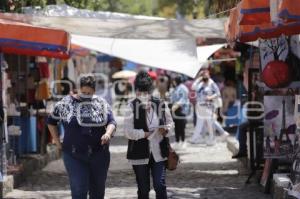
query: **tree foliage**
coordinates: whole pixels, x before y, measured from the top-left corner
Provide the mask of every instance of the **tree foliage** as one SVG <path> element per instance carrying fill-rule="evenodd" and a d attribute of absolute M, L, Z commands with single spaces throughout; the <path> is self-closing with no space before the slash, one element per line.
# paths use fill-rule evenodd
<path fill-rule="evenodd" d="M 98 11 L 108 11 L 144 15 L 151 15 L 174 18 L 174 17 L 197 18 L 214 14 L 222 11 L 227 10 L 235 6 L 240 0 L 171 0 L 0 0 L 0 10 L 19 12 L 21 11 L 21 7 L 26 6 L 38 6 L 42 8 L 47 5 L 65 3 L 71 6 L 82 9 L 88 9 Z M 13 2 L 15 6 L 14 10 L 9 10 L 8 2 Z"/>
<path fill-rule="evenodd" d="M 230 13 L 228 12 L 224 12 L 225 11 L 227 11 L 232 8 L 236 6 L 240 1 L 241 0 L 225 0 L 227 1 L 221 0 L 207 0 L 206 2 L 206 6 L 205 11 L 206 9 L 206 15 L 215 15 L 217 13 L 221 13 L 223 14 L 218 15 L 221 16 L 227 15 Z"/>

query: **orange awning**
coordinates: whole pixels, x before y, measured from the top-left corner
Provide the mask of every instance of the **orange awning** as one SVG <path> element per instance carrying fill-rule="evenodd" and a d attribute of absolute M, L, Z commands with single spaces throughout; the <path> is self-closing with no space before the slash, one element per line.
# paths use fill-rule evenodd
<path fill-rule="evenodd" d="M 298 34 L 300 33 L 300 22 L 293 22 L 289 23 L 285 23 L 275 26 L 272 24 L 259 25 L 255 25 L 251 26 L 252 25 L 247 25 L 239 26 L 239 30 L 236 36 L 237 40 L 237 41 L 244 42 L 256 41 L 258 39 L 267 39 L 274 38 L 278 37 L 282 35 L 286 35 L 288 36 Z"/>
<path fill-rule="evenodd" d="M 246 42 L 255 41 L 260 38 L 264 39 L 268 39 L 281 36 L 282 34 L 286 35 L 290 35 L 299 34 L 300 32 L 300 21 L 285 23 L 279 23 L 278 25 L 274 25 L 271 23 L 266 24 L 246 25 L 239 25 L 237 20 L 239 13 L 239 8 L 236 7 L 231 10 L 230 15 L 228 21 L 225 25 L 226 36 L 228 41 L 231 42 L 237 41 L 242 42 Z"/>
<path fill-rule="evenodd" d="M 283 0 L 285 1 L 281 1 L 279 5 L 279 10 L 278 14 L 280 18 L 284 20 L 285 22 L 300 21 L 300 4 L 299 0 Z"/>
<path fill-rule="evenodd" d="M 0 14 L 0 52 L 6 53 L 19 54 L 33 56 L 43 56 L 48 57 L 59 58 L 64 59 L 69 58 L 70 38 L 69 34 L 65 31 L 56 29 L 46 28 L 31 25 L 26 23 L 5 19 L 4 14 Z"/>
<path fill-rule="evenodd" d="M 82 56 L 82 57 L 86 56 L 90 54 L 90 50 L 86 48 L 80 46 L 72 43 L 71 46 L 70 54 L 73 55 L 78 56 Z"/>
<path fill-rule="evenodd" d="M 242 0 L 238 5 L 237 7 L 239 11 L 240 15 L 239 16 L 239 22 L 237 22 L 241 25 L 253 25 L 270 23 L 271 19 L 270 18 L 270 5 L 269 0 Z"/>

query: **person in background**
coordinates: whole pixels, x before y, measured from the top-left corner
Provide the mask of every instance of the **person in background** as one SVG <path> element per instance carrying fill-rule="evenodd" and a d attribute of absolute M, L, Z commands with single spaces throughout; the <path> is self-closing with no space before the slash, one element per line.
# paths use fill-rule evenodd
<path fill-rule="evenodd" d="M 108 84 L 108 82 L 104 82 L 106 81 L 102 78 L 100 79 L 99 79 L 96 85 L 96 92 L 95 94 L 100 97 L 104 98 L 108 103 L 111 107 L 113 103 L 112 99 L 111 86 L 111 85 Z"/>
<path fill-rule="evenodd" d="M 166 182 L 165 183 L 166 171 L 165 161 L 167 160 L 166 142 L 163 142 L 170 133 L 169 133 L 173 125 L 171 114 L 166 104 L 160 100 L 151 96 L 153 88 L 153 81 L 146 71 L 142 71 L 137 74 L 134 84 L 136 93 L 136 97 L 129 103 L 125 113 L 126 116 L 124 120 L 124 133 L 128 140 L 127 158 L 132 165 L 135 175 L 138 189 L 137 194 L 139 199 L 149 199 L 150 185 L 150 172 L 152 173 L 153 185 L 157 199 L 167 199 Z"/>
<path fill-rule="evenodd" d="M 61 80 L 61 85 L 60 83 L 61 88 L 61 92 L 62 96 L 72 95 L 76 93 L 77 93 L 76 86 L 75 82 L 71 80 L 68 76 L 68 71 L 64 70 L 63 73 L 63 78 Z"/>
<path fill-rule="evenodd" d="M 189 100 L 192 108 L 193 114 L 193 123 L 195 127 L 196 125 L 196 119 L 197 121 L 195 106 L 196 108 L 196 101 L 197 95 L 195 91 L 195 90 L 192 89 L 192 86 L 194 81 L 191 79 L 187 81 L 186 81 L 185 85 L 186 85 L 189 91 Z"/>
<path fill-rule="evenodd" d="M 153 94 L 154 96 L 159 98 L 163 100 L 167 100 L 167 96 L 170 86 L 170 82 L 169 77 L 164 74 L 160 74 L 156 80 L 156 87 Z"/>
<path fill-rule="evenodd" d="M 94 95 L 95 93 L 95 78 L 92 76 L 85 76 L 80 79 L 80 94 L 70 95 L 65 97 L 55 105 L 53 111 L 48 118 L 48 127 L 59 152 L 63 151 L 63 161 L 69 177 L 72 197 L 72 199 L 86 199 L 88 194 L 90 199 L 104 199 L 105 191 L 105 184 L 110 161 L 109 142 L 116 128 L 116 124 L 110 107 L 105 100 Z M 57 123 L 62 122 L 65 132 L 63 143 L 61 145 L 58 135 Z"/>
<path fill-rule="evenodd" d="M 174 89 L 171 94 L 170 99 L 170 100 L 172 107 L 172 113 L 173 119 L 175 126 L 175 133 L 176 143 L 175 147 L 180 146 L 184 147 L 185 145 L 185 134 L 186 122 L 186 117 L 189 113 L 189 105 L 190 105 L 188 96 L 189 94 L 188 88 L 185 86 L 181 75 L 176 75 L 172 82 L 174 87 Z"/>
<path fill-rule="evenodd" d="M 116 93 L 119 100 L 119 103 L 117 111 L 118 115 L 121 115 L 121 108 L 123 104 L 127 104 L 130 97 L 130 95 L 132 91 L 132 86 L 129 81 L 124 79 L 125 80 L 121 80 L 116 84 L 116 88 L 115 89 L 117 90 Z"/>
<path fill-rule="evenodd" d="M 237 93 L 235 85 L 233 81 L 227 80 L 225 83 L 225 85 L 222 91 L 222 95 L 223 103 L 222 112 L 225 113 L 226 113 L 228 109 L 237 99 Z"/>
<path fill-rule="evenodd" d="M 222 136 L 226 137 L 229 135 L 222 127 L 215 118 L 215 114 L 216 108 L 220 106 L 219 100 L 221 96 L 220 91 L 218 87 L 215 82 L 211 79 L 208 66 L 200 71 L 200 78 L 196 79 L 191 88 L 197 92 L 197 99 L 196 110 L 197 118 L 196 127 L 193 135 L 190 142 L 194 144 L 199 143 L 205 143 L 210 146 L 215 144 L 214 131 L 214 127 L 220 132 Z M 207 141 L 204 140 L 203 131 L 206 125 L 209 135 L 209 137 Z"/>

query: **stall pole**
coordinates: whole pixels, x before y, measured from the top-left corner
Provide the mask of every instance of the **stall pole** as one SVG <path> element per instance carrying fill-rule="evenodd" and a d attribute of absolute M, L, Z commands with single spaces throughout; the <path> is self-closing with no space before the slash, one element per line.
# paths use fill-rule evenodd
<path fill-rule="evenodd" d="M 3 55 L 0 51 L 0 96 L 1 94 L 0 101 L 0 159 L 1 157 L 0 166 L 0 179 L 1 183 L 0 194 L 0 198 L 3 198 L 3 191 L 4 179 L 6 175 L 7 168 L 6 167 L 6 145 L 5 126 L 5 115 L 3 97 L 3 67 L 4 69 L 3 62 Z"/>

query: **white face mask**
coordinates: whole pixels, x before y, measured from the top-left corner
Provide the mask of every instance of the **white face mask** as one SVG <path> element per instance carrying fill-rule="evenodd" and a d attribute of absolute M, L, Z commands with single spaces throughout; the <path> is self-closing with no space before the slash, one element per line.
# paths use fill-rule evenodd
<path fill-rule="evenodd" d="M 137 100 L 138 98 L 141 102 L 143 104 L 147 105 L 149 103 L 151 96 L 148 94 L 143 94 L 139 96 L 137 96 Z"/>
<path fill-rule="evenodd" d="M 88 95 L 81 93 L 80 92 L 79 96 L 82 101 L 91 101 L 93 97 L 93 95 Z"/>

